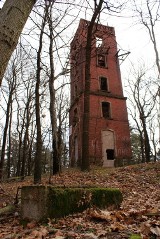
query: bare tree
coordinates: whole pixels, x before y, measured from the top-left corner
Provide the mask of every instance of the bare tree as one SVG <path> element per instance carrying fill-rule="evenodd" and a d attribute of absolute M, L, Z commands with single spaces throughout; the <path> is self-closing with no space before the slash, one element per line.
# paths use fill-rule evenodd
<path fill-rule="evenodd" d="M 12 131 L 11 129 L 12 123 L 13 107 L 13 100 L 10 107 L 10 112 L 9 123 L 8 132 L 9 130 L 8 135 L 8 145 L 7 160 L 7 178 L 10 178 L 11 170 L 11 156 L 12 140 L 12 136 L 11 131 Z"/>
<path fill-rule="evenodd" d="M 57 130 L 58 148 L 58 155 L 60 167 L 60 172 L 62 168 L 62 166 L 68 165 L 67 164 L 66 160 L 67 161 L 66 157 L 68 156 L 67 144 L 66 133 L 67 128 L 68 130 L 69 124 L 68 126 L 69 122 L 67 120 L 68 117 L 69 101 L 67 94 L 64 94 L 64 90 L 62 86 L 59 90 L 61 92 L 57 92 L 56 103 L 57 114 L 58 122 Z"/>
<path fill-rule="evenodd" d="M 37 68 L 36 77 L 35 95 L 36 97 L 36 127 L 37 147 L 35 159 L 35 163 L 34 182 L 37 183 L 41 182 L 42 157 L 41 157 L 43 149 L 42 150 L 43 126 L 43 114 L 42 103 L 50 101 L 47 94 L 46 99 L 43 93 L 45 83 L 51 83 L 50 85 L 55 91 L 53 82 L 63 75 L 67 73 L 66 69 L 62 68 L 61 72 L 55 76 L 53 60 L 53 51 L 58 52 L 57 46 L 54 42 L 55 49 L 51 48 L 54 47 L 50 45 L 50 57 L 52 64 L 48 71 L 52 77 L 48 79 L 48 75 L 46 73 L 46 82 L 42 82 L 42 70 L 45 75 L 45 71 L 48 61 L 45 61 L 45 53 L 43 51 L 42 44 L 46 50 L 48 46 L 48 43 L 43 45 L 44 36 L 50 37 L 48 33 L 48 29 L 45 29 L 45 25 L 47 13 L 41 19 L 43 22 L 41 27 L 40 24 L 35 25 L 41 30 L 40 36 L 37 35 L 39 39 L 39 45 L 38 50 L 34 48 L 37 52 L 37 66 L 34 68 Z M 22 175 L 24 177 L 26 173 L 31 174 L 33 161 L 30 166 L 30 162 L 32 161 L 34 143 L 35 122 L 32 121 L 33 125 L 33 130 L 30 131 L 31 124 L 30 119 L 31 115 L 29 103 L 34 99 L 28 95 L 23 102 L 20 102 L 17 93 L 17 128 L 19 139 L 18 159 L 16 163 L 17 167 L 16 174 L 18 176 Z M 60 47 L 61 50 L 66 44 L 61 36 L 60 37 L 61 32 L 66 29 L 68 25 L 70 25 L 72 21 L 62 29 L 61 27 L 58 33 L 56 28 L 54 35 L 51 31 L 52 45 L 57 35 L 63 44 Z M 56 22 L 54 19 L 50 19 L 50 25 L 52 28 L 57 27 L 66 15 L 65 9 L 63 17 L 61 11 L 61 16 L 57 23 L 57 12 L 56 15 Z M 53 121 L 55 136 L 56 134 L 60 135 L 61 129 L 54 126 L 57 124 L 57 116 L 55 113 L 54 118 L 54 123 Z M 44 7 L 48 8 L 48 1 L 44 1 L 40 7 Z M 28 77 L 28 83 L 35 80 Z M 61 140 L 57 138 L 58 145 L 61 145 Z M 24 90 L 26 93 L 27 89 L 24 85 Z M 45 110 L 46 111 L 49 109 L 48 104 Z M 21 79 L 23 83 L 23 75 L 21 75 Z M 53 108 L 56 113 L 56 105 Z M 37 12 L 40 13 L 39 17 L 41 17 L 42 12 Z M 29 68 L 27 74 L 30 74 L 30 70 Z M 54 103 L 54 102 L 51 97 L 51 102 Z M 61 61 L 59 61 L 61 65 L 63 65 Z M 49 57 L 49 52 L 47 52 L 47 53 Z M 54 1 L 49 2 L 53 3 Z M 56 53 L 57 55 L 60 53 Z M 49 17 L 48 20 L 49 23 Z"/>
<path fill-rule="evenodd" d="M 130 103 L 129 112 L 134 121 L 136 125 L 136 127 L 139 133 L 141 146 L 142 162 L 149 162 L 150 160 L 151 152 L 149 132 L 149 122 L 153 120 L 153 116 L 155 113 L 155 109 L 157 94 L 158 94 L 157 90 L 153 90 L 155 89 L 155 83 L 153 79 L 147 76 L 147 71 L 143 65 L 138 71 L 134 70 L 134 75 L 129 77 L 128 81 L 128 85 L 129 93 L 128 99 Z"/>
<path fill-rule="evenodd" d="M 53 50 L 54 52 L 53 46 L 54 40 L 53 25 L 52 12 L 52 8 L 53 4 L 51 2 L 50 7 L 48 12 L 48 16 L 49 34 L 49 51 L 50 67 L 49 82 L 50 100 L 50 114 L 51 122 L 52 140 L 52 147 L 53 165 L 53 174 L 55 174 L 59 172 L 59 167 L 60 167 L 59 163 L 58 152 L 58 148 L 57 129 L 57 120 L 55 103 L 56 97 L 55 88 L 54 83 L 55 85 L 55 76 L 54 63 Z"/>
<path fill-rule="evenodd" d="M 153 151 L 152 156 L 154 161 L 156 162 L 157 160 L 157 155 L 158 149 L 157 147 L 159 143 L 159 139 L 157 139 L 156 135 L 155 131 L 156 133 L 156 130 L 158 127 L 159 126 L 157 120 L 154 119 L 156 119 L 158 114 L 157 115 L 157 110 L 156 108 L 155 114 L 153 114 L 152 118 L 149 123 L 150 139 L 151 142 L 153 147 Z"/>
<path fill-rule="evenodd" d="M 16 86 L 17 77 L 16 68 L 14 64 L 13 63 L 12 72 L 12 76 L 9 77 L 12 77 L 8 79 L 9 89 L 8 95 L 8 99 L 6 113 L 6 117 L 4 130 L 3 137 L 2 149 L 0 163 L 0 180 L 2 180 L 3 174 L 3 170 L 5 157 L 5 153 L 7 137 L 7 133 L 9 125 L 11 126 L 10 122 L 11 111 L 13 100 L 13 96 Z"/>
<path fill-rule="evenodd" d="M 34 154 L 33 156 L 34 151 L 33 148 L 35 136 L 36 127 L 35 126 L 34 121 L 32 121 L 31 128 L 31 130 L 28 141 L 28 154 L 27 169 L 27 175 L 29 176 L 31 175 L 33 171 L 34 161 Z"/>
<path fill-rule="evenodd" d="M 46 5 L 46 7 L 44 10 L 44 18 L 43 16 L 42 22 L 39 39 L 39 46 L 37 54 L 37 69 L 36 78 L 35 95 L 35 99 L 36 117 L 37 134 L 36 147 L 35 163 L 34 176 L 34 183 L 41 183 L 42 165 L 42 140 L 41 123 L 40 104 L 40 93 L 41 75 L 42 65 L 41 58 L 43 42 L 43 38 L 44 30 L 46 24 L 48 12 L 48 8 Z"/>
<path fill-rule="evenodd" d="M 47 82 L 49 86 L 49 110 L 51 126 L 52 144 L 52 150 L 53 174 L 60 172 L 61 168 L 61 153 L 62 139 L 60 135 L 62 136 L 62 121 L 61 114 L 57 110 L 56 104 L 57 102 L 56 100 L 58 95 L 57 92 L 60 89 L 64 89 L 64 85 L 68 84 L 68 82 L 64 83 L 60 80 L 69 72 L 68 65 L 64 59 L 62 62 L 61 58 L 62 50 L 67 46 L 68 42 L 65 42 L 62 35 L 65 31 L 71 24 L 74 20 L 68 21 L 65 27 L 61 28 L 61 22 L 63 22 L 68 15 L 70 9 L 70 5 L 67 6 L 64 12 L 61 12 L 55 16 L 53 16 L 56 2 L 52 1 L 48 3 L 47 18 L 48 27 L 45 32 L 48 41 L 49 47 L 48 54 L 49 62 L 49 66 L 50 67 L 46 66 L 46 75 L 48 80 Z M 56 22 L 53 20 L 56 16 Z M 59 104 L 60 106 L 62 102 L 60 100 Z M 57 67 L 55 62 L 58 62 Z M 59 64 L 62 68 L 60 70 Z M 63 56 L 64 58 L 64 53 Z"/>
<path fill-rule="evenodd" d="M 18 137 L 18 144 L 19 142 L 18 153 L 17 161 L 16 172 L 16 176 L 20 176 L 22 161 L 22 148 L 23 136 L 25 124 L 25 109 L 22 113 L 22 106 L 20 106 L 18 97 L 16 95 L 17 109 L 17 121 L 16 130 Z"/>
<path fill-rule="evenodd" d="M 32 84 L 28 78 L 28 83 L 26 87 L 26 96 L 27 100 L 25 104 L 24 117 L 25 121 L 23 145 L 22 161 L 21 172 L 21 176 L 23 180 L 26 173 L 25 174 L 26 170 L 27 172 L 26 167 L 29 156 L 29 127 L 31 123 L 31 120 L 33 113 L 31 109 L 32 107 L 33 109 L 32 103 L 33 99 Z"/>
<path fill-rule="evenodd" d="M 156 26 L 160 19 L 159 13 L 160 9 L 160 2 L 156 0 L 153 1 L 147 0 L 144 1 L 143 4 L 144 5 L 140 4 L 134 0 L 133 1 L 134 5 L 134 9 L 138 15 L 138 19 L 143 26 L 147 29 L 148 33 L 148 34 L 153 45 L 155 56 L 157 69 L 158 71 L 158 78 L 160 75 L 160 60 L 158 46 L 157 42 L 158 44 L 159 39 L 156 38 L 157 33 L 156 32 Z"/>

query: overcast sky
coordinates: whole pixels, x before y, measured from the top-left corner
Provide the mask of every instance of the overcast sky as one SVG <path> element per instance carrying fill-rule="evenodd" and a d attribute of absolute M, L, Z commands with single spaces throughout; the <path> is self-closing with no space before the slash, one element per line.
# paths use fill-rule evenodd
<path fill-rule="evenodd" d="M 129 5 L 130 10 L 128 8 L 120 14 L 113 14 L 113 12 L 111 17 L 106 10 L 102 15 L 101 13 L 101 22 L 102 24 L 111 26 L 115 28 L 116 37 L 117 39 L 118 49 L 119 49 L 131 52 L 130 54 L 122 64 L 121 67 L 121 72 L 123 84 L 125 85 L 125 78 L 130 70 L 130 64 L 131 62 L 138 67 L 140 61 L 144 61 L 148 65 L 152 65 L 155 59 L 154 53 L 153 51 L 153 47 L 151 43 L 147 32 L 143 25 L 137 24 L 137 20 L 133 17 L 132 18 L 133 13 L 131 10 L 132 7 Z M 67 35 L 64 37 L 69 37 L 69 33 L 72 37 L 75 32 L 79 22 L 80 18 L 83 18 L 87 20 L 91 20 L 91 11 L 87 11 L 83 10 L 79 16 L 75 21 L 73 25 L 71 25 Z M 71 16 L 77 15 L 78 8 L 73 7 L 71 13 L 70 11 Z M 160 27 L 157 25 L 156 33 L 157 39 L 159 39 L 160 31 Z M 0 0 L 0 7 L 2 7 L 4 0 Z M 141 0 L 137 3 L 145 2 L 147 0 Z M 79 3 L 85 0 L 80 0 Z M 88 2 L 92 4 L 92 1 Z M 57 10 L 59 5 L 57 4 Z"/>
<path fill-rule="evenodd" d="M 147 33 L 143 26 L 139 24 L 136 24 L 136 19 L 131 17 L 134 13 L 127 9 L 127 10 L 122 12 L 122 14 L 115 14 L 113 15 L 118 15 L 120 17 L 114 16 L 109 16 L 107 12 L 101 15 L 101 21 L 104 25 L 108 25 L 114 27 L 115 29 L 117 40 L 119 50 L 120 49 L 125 50 L 131 52 L 131 53 L 128 58 L 124 63 L 125 65 L 128 60 L 137 62 L 135 61 L 139 59 L 144 59 L 150 63 L 154 58 L 153 50 L 153 46 L 150 43 L 150 41 Z M 89 10 L 87 14 L 83 10 L 81 14 L 80 14 L 72 28 L 72 30 L 70 27 L 70 32 L 75 31 L 76 27 L 78 27 L 78 22 L 80 18 L 84 18 L 88 20 L 90 20 L 91 16 L 89 12 Z M 2 7 L 4 0 L 0 0 L 0 7 Z M 142 0 L 138 3 L 145 1 L 146 0 Z M 74 15 L 76 11 L 74 7 Z M 130 5 L 128 7 L 132 8 Z M 158 30 L 157 33 L 158 35 Z"/>

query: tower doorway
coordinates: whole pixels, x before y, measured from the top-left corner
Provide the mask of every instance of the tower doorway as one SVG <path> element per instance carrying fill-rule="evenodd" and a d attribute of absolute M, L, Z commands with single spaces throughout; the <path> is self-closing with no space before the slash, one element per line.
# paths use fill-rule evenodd
<path fill-rule="evenodd" d="M 114 133 L 114 132 L 110 130 L 105 130 L 107 131 L 102 131 L 102 154 L 103 166 L 106 167 L 114 167 L 115 151 Z"/>

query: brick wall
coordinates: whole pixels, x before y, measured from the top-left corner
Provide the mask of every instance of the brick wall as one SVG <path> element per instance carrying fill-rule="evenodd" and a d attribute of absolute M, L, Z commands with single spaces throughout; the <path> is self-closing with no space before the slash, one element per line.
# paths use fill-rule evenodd
<path fill-rule="evenodd" d="M 102 164 L 104 160 L 102 149 L 102 131 L 112 131 L 114 136 L 114 144 L 115 158 L 118 160 L 131 158 L 131 151 L 130 136 L 126 103 L 126 99 L 123 94 L 119 64 L 117 56 L 117 47 L 114 28 L 95 24 L 95 26 L 92 44 L 91 72 L 90 91 L 90 105 L 89 142 L 89 147 L 90 157 L 93 163 Z M 73 165 L 75 160 L 74 143 L 75 136 L 78 138 L 78 162 L 79 164 L 81 159 L 82 145 L 83 105 L 83 96 L 85 73 L 85 53 L 87 21 L 81 20 L 71 46 L 71 103 L 69 120 L 70 118 L 70 127 L 72 128 L 72 132 L 70 136 L 70 155 Z M 102 112 L 102 102 L 108 102 L 110 105 L 110 117 L 104 119 Z M 107 90 L 105 91 L 100 88 L 100 78 L 104 76 L 107 80 Z M 105 56 L 105 66 L 98 65 L 99 61 L 98 60 L 99 55 Z M 96 37 L 101 38 L 103 44 L 99 47 L 96 46 Z M 78 119 L 75 125 L 74 119 L 75 109 L 77 109 Z"/>

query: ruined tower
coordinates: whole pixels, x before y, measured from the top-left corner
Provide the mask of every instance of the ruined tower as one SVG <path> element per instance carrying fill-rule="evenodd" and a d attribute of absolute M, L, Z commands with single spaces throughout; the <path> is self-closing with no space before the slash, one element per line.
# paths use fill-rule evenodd
<path fill-rule="evenodd" d="M 91 163 L 111 167 L 115 165 L 122 165 L 125 160 L 129 160 L 131 157 L 131 150 L 129 126 L 127 113 L 126 100 L 123 94 L 119 63 L 115 33 L 113 27 L 110 27 L 99 24 L 94 25 L 92 44 L 90 79 L 90 101 L 89 124 L 89 154 Z M 83 114 L 85 71 L 85 53 L 87 29 L 89 22 L 85 20 L 81 19 L 76 33 L 71 45 L 71 103 L 69 116 L 70 132 L 70 157 L 72 165 L 80 165 L 82 156 L 82 136 Z"/>

